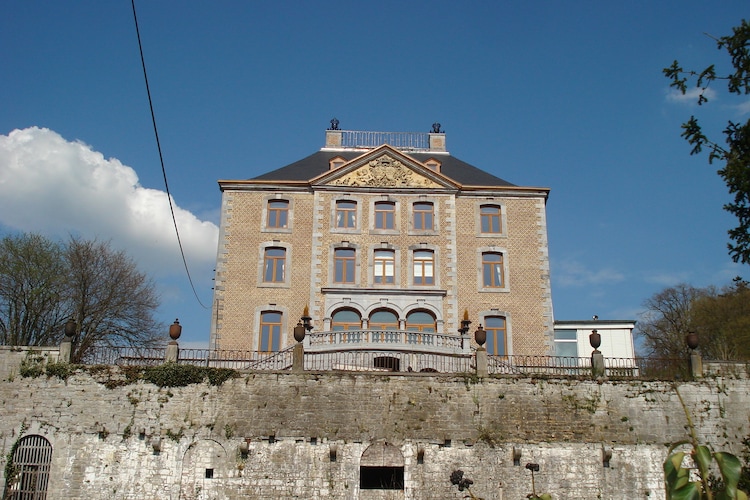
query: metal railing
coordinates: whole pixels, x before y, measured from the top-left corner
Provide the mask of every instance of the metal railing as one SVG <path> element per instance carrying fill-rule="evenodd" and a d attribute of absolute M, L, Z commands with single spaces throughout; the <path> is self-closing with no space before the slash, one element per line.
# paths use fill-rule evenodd
<path fill-rule="evenodd" d="M 189 349 L 180 349 L 177 363 L 216 368 L 228 368 L 242 370 L 286 370 L 291 368 L 292 362 L 292 347 L 276 352 L 266 352 L 231 350 Z M 150 366 L 156 366 L 165 362 L 166 348 L 148 348 L 113 346 L 94 346 L 87 353 L 81 363 L 89 365 Z"/>
<path fill-rule="evenodd" d="M 488 357 L 488 374 L 503 374 L 523 376 L 540 375 L 586 377 L 591 376 L 591 359 L 584 357 L 534 356 L 514 355 L 510 356 L 489 356 Z M 664 380 L 686 379 L 689 375 L 688 367 L 686 361 L 682 359 L 637 358 L 604 358 L 606 376 L 614 378 L 634 378 Z"/>
<path fill-rule="evenodd" d="M 429 137 L 429 133 L 409 132 L 385 132 L 357 131 L 341 130 L 341 146 L 355 148 L 370 148 L 379 146 L 383 144 L 387 144 L 395 148 L 411 150 L 430 150 Z"/>
<path fill-rule="evenodd" d="M 346 351 L 306 352 L 304 359 L 304 369 L 312 371 L 337 371 L 386 372 L 467 373 L 475 371 L 474 358 L 471 354 L 457 355 L 434 353 L 393 351 L 379 350 L 355 350 Z"/>
<path fill-rule="evenodd" d="M 476 373 L 476 352 L 471 349 L 465 351 L 446 339 L 461 342 L 461 337 L 413 332 L 400 332 L 401 336 L 395 336 L 395 331 L 357 330 L 356 331 L 316 333 L 307 337 L 311 344 L 304 351 L 304 370 L 317 371 L 404 372 L 472 373 Z M 231 350 L 180 349 L 178 363 L 217 368 L 228 368 L 246 371 L 287 371 L 293 368 L 293 346 L 277 352 L 266 352 Z M 578 377 L 585 378 L 592 376 L 591 359 L 583 357 L 531 356 L 520 355 L 502 356 L 487 355 L 487 371 L 489 375 Z M 688 363 L 683 359 L 636 358 L 604 358 L 606 376 L 613 378 L 633 378 L 655 380 L 677 380 L 690 378 Z M 165 362 L 166 348 L 123 347 L 117 346 L 96 346 L 89 350 L 81 363 L 89 365 L 156 366 Z M 434 350 L 435 345 L 449 347 L 444 353 Z M 734 369 L 740 371 L 749 367 L 740 363 Z M 343 337 L 330 339 L 330 335 Z"/>

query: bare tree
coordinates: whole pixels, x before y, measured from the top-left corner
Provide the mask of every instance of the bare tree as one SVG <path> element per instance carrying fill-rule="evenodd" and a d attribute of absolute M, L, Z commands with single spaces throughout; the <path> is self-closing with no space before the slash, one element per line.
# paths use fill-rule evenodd
<path fill-rule="evenodd" d="M 643 345 L 650 356 L 662 358 L 675 358 L 687 356 L 689 350 L 686 345 L 685 337 L 693 328 L 691 316 L 691 309 L 694 301 L 699 298 L 711 293 L 709 290 L 696 288 L 684 283 L 662 290 L 651 297 L 643 304 L 647 309 L 638 323 L 637 333 L 643 340 Z"/>
<path fill-rule="evenodd" d="M 702 354 L 712 359 L 723 360 L 729 360 L 750 359 L 750 287 L 747 282 L 738 277 L 734 280 L 732 285 L 723 288 L 719 293 L 699 298 L 694 302 L 692 309 L 692 320 L 695 332 L 699 334 Z"/>
<path fill-rule="evenodd" d="M 750 359 L 750 288 L 746 282 L 740 278 L 735 278 L 733 284 L 718 290 L 714 287 L 698 288 L 686 284 L 682 284 L 662 290 L 651 297 L 645 303 L 647 310 L 638 323 L 636 333 L 643 341 L 643 345 L 649 355 L 664 358 L 678 358 L 686 357 L 689 351 L 684 337 L 692 331 L 699 335 L 699 349 L 706 359 L 727 360 Z"/>
<path fill-rule="evenodd" d="M 63 249 L 61 245 L 38 235 L 31 234 L 18 236 L 7 236 L 0 240 L 0 345 L 49 345 L 58 342 L 61 335 L 62 325 L 66 319 L 66 309 L 64 301 L 64 284 L 67 272 L 63 257 Z"/>
<path fill-rule="evenodd" d="M 94 345 L 151 345 L 164 327 L 154 320 L 153 313 L 158 308 L 159 302 L 153 282 L 144 274 L 138 271 L 135 263 L 122 251 L 114 251 L 109 244 L 95 240 L 82 240 L 72 236 L 67 244 L 66 255 L 68 270 L 67 301 L 78 329 L 71 360 L 78 361 L 84 358 Z"/>
<path fill-rule="evenodd" d="M 77 326 L 71 361 L 81 361 L 94 345 L 150 345 L 164 328 L 153 316 L 160 303 L 152 280 L 138 270 L 134 261 L 123 252 L 112 249 L 109 243 L 72 237 L 65 243 L 58 243 L 39 235 L 31 234 L 18 236 L 7 236 L 0 241 L 0 345 L 56 345 L 62 340 L 64 323 L 72 317 Z"/>

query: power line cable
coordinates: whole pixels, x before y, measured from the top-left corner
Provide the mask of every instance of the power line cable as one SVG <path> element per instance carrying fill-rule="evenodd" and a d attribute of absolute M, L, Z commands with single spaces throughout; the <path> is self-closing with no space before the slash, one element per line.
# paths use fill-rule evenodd
<path fill-rule="evenodd" d="M 141 40 L 135 5 L 135 0 L 131 0 L 137 38 L 145 83 L 150 111 L 160 163 L 164 181 L 165 188 L 168 198 L 170 210 L 178 243 L 184 266 L 191 288 L 198 303 L 205 309 L 210 309 L 204 305 L 198 296 L 187 264 L 177 224 L 167 178 L 159 137 L 152 101 Z"/>

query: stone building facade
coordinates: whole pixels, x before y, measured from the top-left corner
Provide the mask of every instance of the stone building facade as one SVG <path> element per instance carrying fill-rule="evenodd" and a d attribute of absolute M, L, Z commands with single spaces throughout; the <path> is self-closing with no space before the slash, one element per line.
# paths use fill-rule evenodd
<path fill-rule="evenodd" d="M 295 343 L 290 332 L 307 308 L 314 332 L 349 331 L 340 341 L 358 341 L 374 329 L 402 344 L 445 344 L 458 335 L 465 313 L 476 328 L 481 323 L 488 333 L 488 354 L 548 355 L 554 352 L 553 321 L 546 224 L 547 188 L 517 186 L 451 156 L 445 146 L 445 134 L 438 129 L 428 134 L 377 133 L 328 129 L 324 148 L 306 158 L 249 180 L 221 180 L 222 211 L 210 348 L 269 352 L 281 350 Z"/>

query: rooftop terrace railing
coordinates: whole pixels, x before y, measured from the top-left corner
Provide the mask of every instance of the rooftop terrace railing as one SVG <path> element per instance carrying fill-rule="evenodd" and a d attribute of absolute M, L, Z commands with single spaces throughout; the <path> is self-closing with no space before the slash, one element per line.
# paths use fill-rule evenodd
<path fill-rule="evenodd" d="M 385 144 L 400 149 L 418 151 L 422 150 L 426 151 L 430 149 L 429 133 L 409 132 L 381 132 L 341 130 L 341 146 L 351 148 L 373 148 Z"/>

